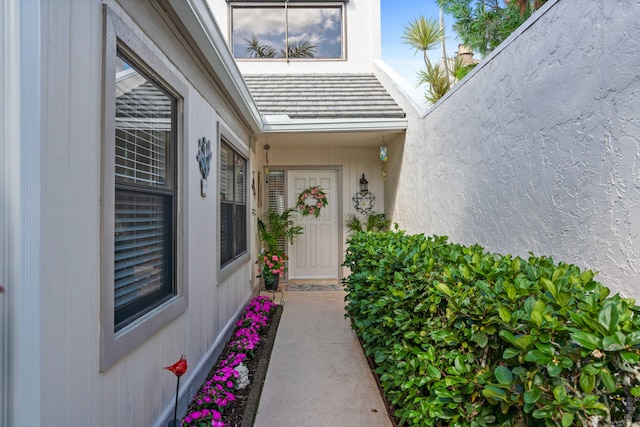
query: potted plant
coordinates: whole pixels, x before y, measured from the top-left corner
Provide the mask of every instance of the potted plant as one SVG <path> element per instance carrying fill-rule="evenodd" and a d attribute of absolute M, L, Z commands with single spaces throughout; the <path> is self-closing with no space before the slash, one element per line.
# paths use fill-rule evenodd
<path fill-rule="evenodd" d="M 285 254 L 279 251 L 271 252 L 265 251 L 261 256 L 260 263 L 262 264 L 261 273 L 263 279 L 267 290 L 276 290 L 279 284 L 279 280 L 282 275 L 287 270 L 285 262 L 288 258 Z"/>
<path fill-rule="evenodd" d="M 258 228 L 259 238 L 263 245 L 260 255 L 257 262 L 262 265 L 261 274 L 265 282 L 265 286 L 269 285 L 277 287 L 279 279 L 286 270 L 285 262 L 288 259 L 284 252 L 284 248 L 285 242 L 293 243 L 296 237 L 303 234 L 303 227 L 294 225 L 294 216 L 296 212 L 295 207 L 285 209 L 281 214 L 270 208 L 269 208 L 264 219 L 258 219 Z M 272 282 L 276 282 L 274 286 Z"/>
<path fill-rule="evenodd" d="M 365 214 L 363 220 L 357 215 L 352 213 L 345 216 L 345 225 L 350 232 L 365 231 L 376 231 L 383 232 L 389 230 L 390 222 L 384 213 L 376 212 L 371 211 Z"/>

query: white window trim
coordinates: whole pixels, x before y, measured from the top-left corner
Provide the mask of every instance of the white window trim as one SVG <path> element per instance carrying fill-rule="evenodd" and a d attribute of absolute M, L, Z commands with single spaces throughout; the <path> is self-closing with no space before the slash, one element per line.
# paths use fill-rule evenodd
<path fill-rule="evenodd" d="M 217 176 L 218 187 L 216 192 L 217 202 L 216 200 L 217 218 L 217 246 L 218 254 L 217 258 L 218 272 L 218 285 L 221 284 L 235 272 L 242 268 L 250 259 L 250 254 L 251 246 L 250 241 L 253 231 L 251 228 L 250 215 L 251 209 L 248 184 L 250 178 L 245 179 L 245 191 L 247 203 L 246 215 L 247 233 L 247 250 L 246 252 L 224 266 L 220 266 L 220 245 L 221 239 L 220 220 L 221 216 L 219 195 L 221 190 L 219 176 Z M 220 121 L 218 122 L 217 147 L 217 152 L 220 153 L 224 137 L 224 142 L 246 159 L 246 169 L 247 173 L 251 170 L 250 163 L 250 149 L 227 125 Z M 216 174 L 219 174 L 219 167 L 216 167 Z"/>
<path fill-rule="evenodd" d="M 186 219 L 184 196 L 187 168 L 185 164 L 188 137 L 186 128 L 188 105 L 188 88 L 150 48 L 105 4 L 104 9 L 104 49 L 103 92 L 102 98 L 103 108 L 101 236 L 100 319 L 101 323 L 100 340 L 100 370 L 104 371 L 152 335 L 186 311 L 188 304 L 187 270 L 184 266 L 187 260 Z M 177 114 L 176 181 L 176 212 L 174 220 L 176 231 L 175 249 L 176 253 L 175 275 L 176 279 L 177 295 L 166 302 L 115 333 L 114 328 L 114 225 L 115 191 L 115 72 L 116 52 L 118 48 L 126 51 L 147 74 L 163 85 L 165 89 L 178 99 Z"/>

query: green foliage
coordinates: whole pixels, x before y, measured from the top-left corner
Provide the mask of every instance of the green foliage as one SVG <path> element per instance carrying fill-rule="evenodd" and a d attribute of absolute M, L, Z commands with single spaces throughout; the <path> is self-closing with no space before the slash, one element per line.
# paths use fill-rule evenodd
<path fill-rule="evenodd" d="M 285 242 L 293 243 L 296 237 L 303 234 L 303 229 L 300 225 L 295 227 L 293 217 L 297 209 L 292 207 L 285 209 L 282 213 L 278 213 L 274 210 L 269 208 L 264 219 L 259 218 L 257 224 L 260 241 L 264 243 L 266 252 L 279 254 L 283 252 L 283 247 Z"/>
<path fill-rule="evenodd" d="M 344 265 L 352 271 L 345 280 L 347 308 L 354 330 L 362 339 L 367 354 L 373 358 L 385 394 L 403 425 L 498 426 L 530 426 L 629 425 L 640 420 L 640 310 L 632 300 L 610 295 L 608 289 L 594 280 L 592 271 L 580 271 L 578 267 L 531 255 L 528 259 L 488 253 L 478 245 L 464 246 L 447 242 L 447 237 L 411 235 L 401 232 L 355 233 L 350 238 Z"/>
<path fill-rule="evenodd" d="M 446 64 L 442 68 L 438 63 L 434 63 L 428 58 L 427 51 L 435 48 L 444 36 L 444 30 L 436 19 L 427 19 L 421 16 L 412 21 L 404 29 L 403 41 L 415 49 L 414 54 L 421 51 L 425 65 L 425 70 L 421 70 L 417 73 L 418 77 L 418 85 L 424 84 L 428 86 L 425 93 L 425 99 L 431 103 L 435 103 L 451 88 L 452 84 Z"/>
<path fill-rule="evenodd" d="M 444 32 L 437 20 L 431 18 L 427 19 L 421 16 L 416 18 L 405 27 L 403 37 L 404 42 L 414 48 L 415 52 L 413 53 L 421 52 L 426 53 L 426 51 L 433 49 L 438 45 L 444 36 Z"/>
<path fill-rule="evenodd" d="M 466 64 L 458 55 L 455 59 L 452 66 L 451 73 L 454 77 L 454 81 L 457 82 L 463 79 L 477 64 L 476 63 Z"/>
<path fill-rule="evenodd" d="M 437 64 L 427 61 L 425 70 L 420 70 L 418 73 L 418 84 L 426 84 L 427 88 L 424 96 L 427 101 L 431 103 L 435 103 L 447 93 L 452 86 L 452 79 L 450 79 L 448 71 L 444 68 Z"/>
<path fill-rule="evenodd" d="M 432 62 L 427 55 L 427 51 L 435 48 L 445 36 L 444 31 L 437 20 L 425 18 L 421 16 L 408 24 L 404 29 L 403 41 L 415 49 L 415 53 L 422 52 L 425 65 L 425 69 L 417 72 L 418 81 L 417 85 L 426 85 L 425 100 L 430 103 L 434 104 L 442 97 L 476 65 L 474 64 L 467 64 L 459 57 L 440 62 Z"/>
<path fill-rule="evenodd" d="M 358 214 L 347 214 L 345 218 L 345 225 L 350 232 L 359 231 L 389 231 L 390 221 L 384 213 L 372 211 L 364 214 L 364 221 Z"/>
<path fill-rule="evenodd" d="M 455 20 L 453 27 L 465 45 L 470 46 L 475 52 L 479 52 L 484 57 L 503 41 L 517 28 L 530 17 L 532 13 L 544 4 L 547 0 L 516 0 L 505 2 L 498 0 L 436 0 L 438 4 L 444 11 L 452 16 Z"/>

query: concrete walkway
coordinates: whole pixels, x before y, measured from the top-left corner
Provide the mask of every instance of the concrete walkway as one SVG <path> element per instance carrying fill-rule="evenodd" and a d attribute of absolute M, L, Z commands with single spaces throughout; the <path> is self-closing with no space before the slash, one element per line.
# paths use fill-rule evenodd
<path fill-rule="evenodd" d="M 350 321 L 344 318 L 344 291 L 285 291 L 283 295 L 285 303 L 255 421 L 254 427 L 286 427 L 345 426 L 388 427 L 392 425 L 355 333 L 350 329 Z M 281 294 L 275 293 L 275 301 L 279 302 Z"/>

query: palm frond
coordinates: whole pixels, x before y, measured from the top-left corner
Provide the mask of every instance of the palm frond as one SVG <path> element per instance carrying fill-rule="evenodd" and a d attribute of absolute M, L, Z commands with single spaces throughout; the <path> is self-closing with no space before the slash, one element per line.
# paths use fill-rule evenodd
<path fill-rule="evenodd" d="M 421 16 L 409 23 L 409 25 L 404 28 L 404 34 L 402 38 L 404 42 L 414 48 L 416 52 L 421 51 L 425 52 L 436 47 L 444 36 L 444 32 L 438 21 L 432 18 L 427 19 Z"/>

